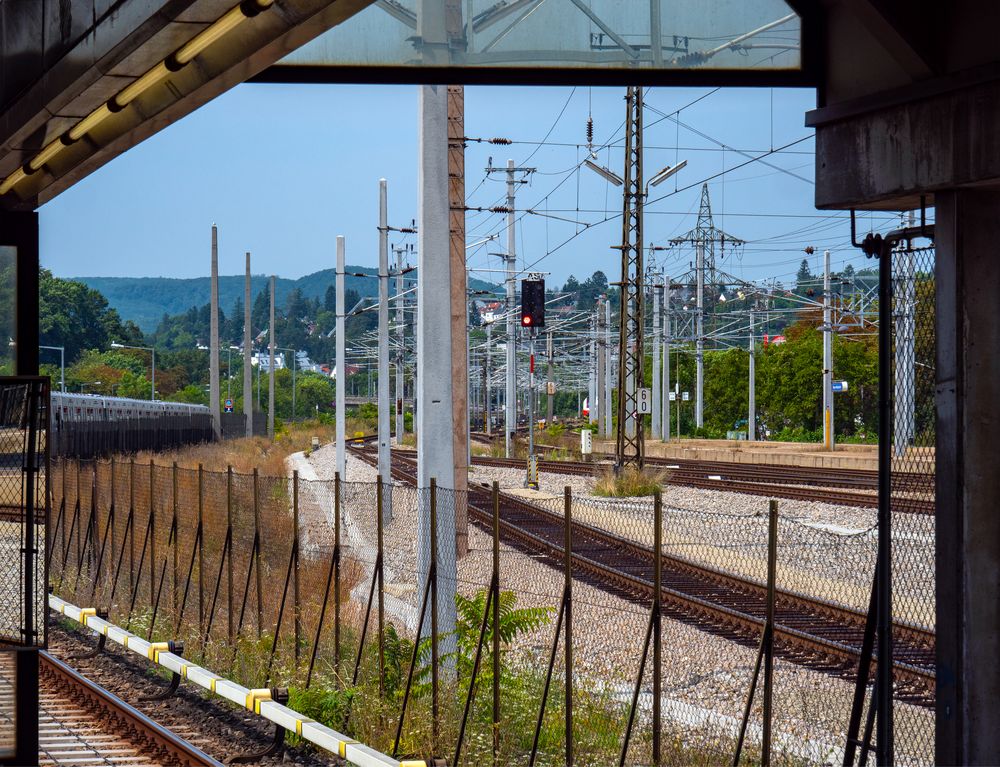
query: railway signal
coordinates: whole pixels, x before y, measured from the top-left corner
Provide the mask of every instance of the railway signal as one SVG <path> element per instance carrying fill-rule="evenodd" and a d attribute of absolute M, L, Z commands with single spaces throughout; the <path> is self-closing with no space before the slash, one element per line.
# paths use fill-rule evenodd
<path fill-rule="evenodd" d="M 543 279 L 523 279 L 521 284 L 522 298 L 521 325 L 525 328 L 539 328 L 545 326 L 545 284 Z"/>

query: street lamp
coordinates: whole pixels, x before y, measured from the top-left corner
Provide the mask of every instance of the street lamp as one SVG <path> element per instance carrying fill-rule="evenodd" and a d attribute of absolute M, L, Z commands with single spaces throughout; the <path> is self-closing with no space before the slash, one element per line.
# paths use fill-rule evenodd
<path fill-rule="evenodd" d="M 53 346 L 39 345 L 40 349 L 56 350 L 60 352 L 60 386 L 61 392 L 65 393 L 66 390 L 65 385 L 65 366 L 64 362 L 65 350 L 65 346 Z"/>
<path fill-rule="evenodd" d="M 116 349 L 122 349 L 145 350 L 151 352 L 151 401 L 155 401 L 155 396 L 156 392 L 155 387 L 155 349 L 152 347 L 147 347 L 127 345 L 116 342 L 111 342 L 111 348 Z"/>

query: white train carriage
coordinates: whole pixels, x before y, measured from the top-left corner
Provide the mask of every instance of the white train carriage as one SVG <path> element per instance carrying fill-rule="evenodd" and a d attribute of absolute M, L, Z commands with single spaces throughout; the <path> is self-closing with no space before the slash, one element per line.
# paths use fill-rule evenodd
<path fill-rule="evenodd" d="M 209 414 L 209 407 L 202 405 L 172 402 L 143 400 L 88 394 L 80 394 L 53 392 L 51 396 L 51 409 L 53 425 L 65 422 L 108 422 L 123 421 L 165 415 L 184 415 Z"/>

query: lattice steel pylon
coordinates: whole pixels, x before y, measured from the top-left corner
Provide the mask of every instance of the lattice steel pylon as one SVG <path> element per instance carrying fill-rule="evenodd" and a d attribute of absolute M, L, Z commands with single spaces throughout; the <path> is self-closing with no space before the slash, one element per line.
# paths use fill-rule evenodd
<path fill-rule="evenodd" d="M 616 469 L 631 465 L 642 468 L 644 460 L 644 443 L 643 420 L 639 413 L 639 389 L 643 382 L 643 282 L 644 276 L 642 226 L 643 208 L 642 133 L 643 97 L 641 87 L 628 87 L 626 99 L 627 108 L 622 220 L 620 325 L 616 443 Z"/>
<path fill-rule="evenodd" d="M 694 246 L 696 253 L 695 271 L 696 289 L 695 333 L 696 351 L 696 380 L 695 425 L 700 429 L 703 425 L 704 397 L 704 352 L 705 332 L 704 328 L 705 300 L 705 285 L 715 285 L 718 280 L 715 255 L 715 243 L 718 242 L 723 249 L 728 242 L 731 246 L 743 245 L 744 241 L 730 235 L 715 227 L 712 215 L 708 184 L 704 183 L 702 190 L 697 226 L 679 237 L 670 239 L 670 245 L 674 246 L 686 243 Z"/>

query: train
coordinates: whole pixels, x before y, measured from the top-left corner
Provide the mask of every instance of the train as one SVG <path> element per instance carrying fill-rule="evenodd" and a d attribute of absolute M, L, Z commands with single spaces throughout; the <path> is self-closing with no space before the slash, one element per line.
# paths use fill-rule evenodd
<path fill-rule="evenodd" d="M 172 415 L 181 416 L 210 415 L 208 406 L 184 403 L 144 400 L 88 394 L 80 394 L 53 392 L 51 396 L 52 425 L 57 428 L 63 422 L 111 422 Z"/>

